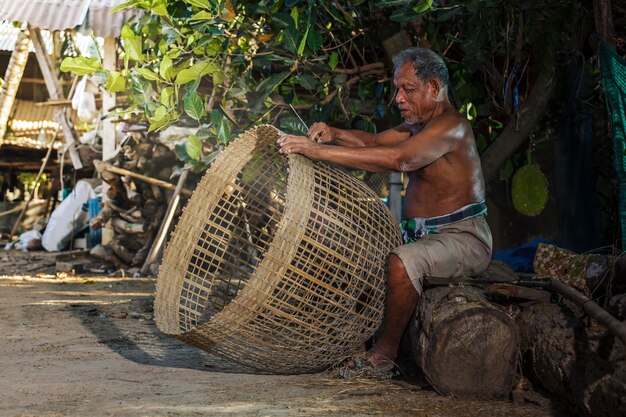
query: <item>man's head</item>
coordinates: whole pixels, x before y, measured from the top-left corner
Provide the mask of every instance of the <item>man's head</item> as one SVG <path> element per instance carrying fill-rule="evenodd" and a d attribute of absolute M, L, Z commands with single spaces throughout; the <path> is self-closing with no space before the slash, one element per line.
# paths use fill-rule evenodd
<path fill-rule="evenodd" d="M 434 106 L 447 101 L 447 92 L 449 80 L 448 71 L 443 59 L 430 49 L 414 47 L 404 50 L 393 58 L 394 68 L 394 84 L 397 89 L 396 102 L 407 123 L 423 122 L 429 118 L 429 109 Z"/>

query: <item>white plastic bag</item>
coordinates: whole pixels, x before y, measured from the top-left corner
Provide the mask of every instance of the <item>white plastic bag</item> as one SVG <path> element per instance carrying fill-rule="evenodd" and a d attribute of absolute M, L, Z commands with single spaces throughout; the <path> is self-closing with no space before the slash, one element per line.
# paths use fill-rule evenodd
<path fill-rule="evenodd" d="M 90 91 L 88 84 L 88 77 L 84 75 L 78 83 L 72 99 L 72 108 L 77 111 L 78 118 L 83 122 L 91 122 L 97 114 L 97 112 L 94 93 Z"/>
<path fill-rule="evenodd" d="M 84 228 L 88 223 L 89 218 L 86 205 L 89 199 L 94 198 L 96 194 L 91 184 L 83 180 L 79 180 L 73 190 L 52 213 L 50 219 L 42 237 L 42 246 L 48 251 L 59 251 L 65 248 L 74 234 Z"/>
<path fill-rule="evenodd" d="M 5 247 L 6 250 L 14 249 L 19 250 L 26 252 L 28 251 L 28 246 L 30 241 L 37 240 L 41 240 L 42 237 L 39 231 L 35 230 L 30 230 L 20 234 L 18 239 L 12 242 L 8 243 Z"/>

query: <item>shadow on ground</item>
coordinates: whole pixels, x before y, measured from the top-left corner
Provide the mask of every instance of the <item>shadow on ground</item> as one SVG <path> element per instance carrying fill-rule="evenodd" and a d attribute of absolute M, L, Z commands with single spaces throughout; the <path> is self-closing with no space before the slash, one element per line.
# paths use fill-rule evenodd
<path fill-rule="evenodd" d="M 236 373 L 259 373 L 252 369 L 238 365 L 186 344 L 173 337 L 160 332 L 153 319 L 153 305 L 154 297 L 150 295 L 109 303 L 90 302 L 86 300 L 79 303 L 69 303 L 66 309 L 75 317 L 103 344 L 121 356 L 136 363 L 158 366 L 195 369 L 213 372 Z"/>

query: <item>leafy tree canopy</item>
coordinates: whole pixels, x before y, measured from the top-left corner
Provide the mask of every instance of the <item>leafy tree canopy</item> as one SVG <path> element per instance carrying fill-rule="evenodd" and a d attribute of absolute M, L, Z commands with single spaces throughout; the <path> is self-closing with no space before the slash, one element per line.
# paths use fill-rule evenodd
<path fill-rule="evenodd" d="M 233 138 L 233 134 L 258 123 L 270 123 L 290 132 L 303 134 L 307 130 L 290 106 L 308 122 L 325 121 L 340 126 L 375 131 L 400 121 L 394 109 L 389 56 L 395 45 L 427 45 L 444 56 L 451 70 L 455 103 L 475 126 L 480 150 L 485 149 L 514 118 L 520 104 L 532 89 L 534 80 L 574 49 L 569 39 L 568 28 L 576 24 L 585 11 L 579 2 L 516 0 L 433 1 L 429 0 L 356 0 L 340 2 L 335 0 L 265 0 L 247 1 L 225 0 L 129 0 L 116 9 L 135 8 L 145 11 L 142 16 L 124 26 L 121 33 L 123 68 L 106 72 L 98 58 L 65 58 L 61 69 L 79 74 L 93 74 L 111 92 L 128 92 L 129 105 L 125 112 L 149 123 L 149 131 L 157 131 L 177 122 L 197 126 L 198 130 L 178 152 L 179 157 L 199 171 L 205 169 L 215 156 L 218 148 Z"/>

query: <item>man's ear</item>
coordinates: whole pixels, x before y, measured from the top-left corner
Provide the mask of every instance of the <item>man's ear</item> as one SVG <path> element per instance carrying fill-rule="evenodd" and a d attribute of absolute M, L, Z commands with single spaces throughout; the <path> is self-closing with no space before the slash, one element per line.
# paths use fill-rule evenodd
<path fill-rule="evenodd" d="M 435 78 L 434 78 L 429 81 L 428 85 L 433 98 L 438 99 L 441 91 L 441 86 L 439 81 Z"/>

